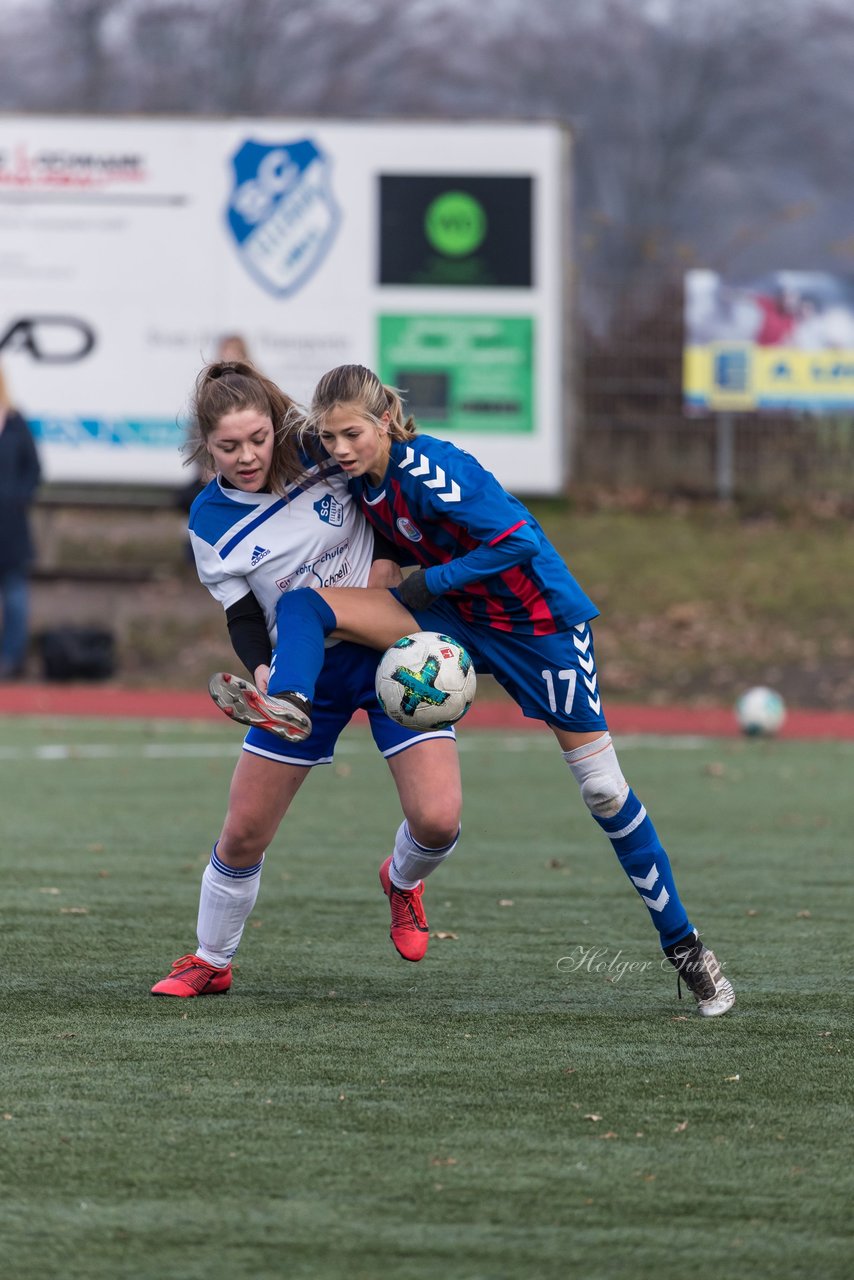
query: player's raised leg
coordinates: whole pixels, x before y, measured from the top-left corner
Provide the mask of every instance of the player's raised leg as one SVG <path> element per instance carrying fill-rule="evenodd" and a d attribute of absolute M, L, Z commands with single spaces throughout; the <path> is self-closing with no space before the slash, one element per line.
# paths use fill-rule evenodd
<path fill-rule="evenodd" d="M 384 650 L 402 636 L 419 629 L 416 619 L 387 590 L 368 588 L 343 588 L 318 591 L 308 588 L 282 593 L 277 606 L 277 626 L 278 642 L 274 652 L 267 693 L 274 699 L 297 694 L 312 701 L 315 695 L 316 682 L 324 661 L 324 640 L 328 636 L 355 641 L 378 650 Z"/>
<path fill-rule="evenodd" d="M 292 742 L 301 742 L 310 736 L 312 727 L 311 716 L 312 708 L 311 701 L 294 692 L 272 700 L 245 677 L 219 671 L 210 678 L 208 687 L 212 700 L 229 718 L 246 725 L 262 728 Z"/>

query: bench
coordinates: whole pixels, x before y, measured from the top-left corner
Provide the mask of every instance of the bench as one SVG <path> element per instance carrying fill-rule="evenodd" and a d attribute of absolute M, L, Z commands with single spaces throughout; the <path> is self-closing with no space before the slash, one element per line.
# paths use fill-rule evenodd
<path fill-rule="evenodd" d="M 158 486 L 75 485 L 54 483 L 41 486 L 34 505 L 37 559 L 30 572 L 33 580 L 47 582 L 61 581 L 86 583 L 129 584 L 147 582 L 174 575 L 174 564 L 167 565 L 153 556 L 151 562 L 108 560 L 95 555 L 84 563 L 70 563 L 60 555 L 63 540 L 62 517 L 70 512 L 93 516 L 96 529 L 105 516 L 132 518 L 137 524 L 140 517 L 184 511 L 183 491 L 174 487 Z"/>

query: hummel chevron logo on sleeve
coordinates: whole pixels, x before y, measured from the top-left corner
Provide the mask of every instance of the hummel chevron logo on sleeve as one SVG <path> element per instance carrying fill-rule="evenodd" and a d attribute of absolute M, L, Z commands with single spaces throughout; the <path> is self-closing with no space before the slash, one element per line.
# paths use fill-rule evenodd
<path fill-rule="evenodd" d="M 405 456 L 399 461 L 398 466 L 405 470 L 412 467 L 409 474 L 414 477 L 431 477 L 424 480 L 425 487 L 435 490 L 440 489 L 444 491 L 436 493 L 436 497 L 445 503 L 459 502 L 461 498 L 461 491 L 457 482 L 453 480 L 448 484 L 445 472 L 438 464 L 433 464 L 425 457 L 419 457 L 411 447 L 407 446 Z M 417 461 L 418 465 L 413 468 L 412 464 Z"/>
<path fill-rule="evenodd" d="M 659 878 L 659 871 L 654 861 L 646 877 L 633 876 L 629 877 L 639 890 L 651 891 Z M 651 910 L 661 912 L 670 900 L 670 896 L 666 887 L 662 887 L 658 895 L 654 898 L 646 896 L 646 893 L 641 892 L 640 897 Z"/>
<path fill-rule="evenodd" d="M 643 894 L 640 895 L 645 904 L 652 910 L 661 912 L 671 899 L 667 888 L 663 887 L 657 897 L 653 899 Z"/>
<path fill-rule="evenodd" d="M 590 645 L 591 636 L 586 623 L 575 625 L 574 630 L 581 634 L 573 637 L 573 642 L 576 649 L 581 653 L 587 653 Z"/>
<path fill-rule="evenodd" d="M 629 876 L 633 883 L 640 889 L 647 891 L 651 890 L 659 878 L 659 870 L 653 861 L 650 871 L 646 877 L 634 876 Z"/>

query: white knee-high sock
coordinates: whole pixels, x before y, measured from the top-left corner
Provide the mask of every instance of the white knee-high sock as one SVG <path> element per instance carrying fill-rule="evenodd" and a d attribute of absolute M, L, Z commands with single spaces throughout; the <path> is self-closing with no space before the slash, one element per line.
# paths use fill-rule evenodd
<path fill-rule="evenodd" d="M 247 920 L 254 906 L 258 895 L 263 858 L 252 867 L 239 869 L 227 866 L 217 857 L 217 846 L 214 845 L 210 861 L 203 874 L 200 896 L 197 929 L 198 946 L 195 954 L 210 964 L 220 967 L 226 967 L 237 950 Z"/>
<path fill-rule="evenodd" d="M 413 839 L 407 822 L 403 821 L 397 831 L 391 866 L 389 872 L 392 883 L 401 889 L 410 890 L 416 888 L 419 882 L 427 877 L 452 853 L 458 842 L 460 831 L 459 827 L 454 839 L 446 846 L 438 849 L 425 848 Z"/>

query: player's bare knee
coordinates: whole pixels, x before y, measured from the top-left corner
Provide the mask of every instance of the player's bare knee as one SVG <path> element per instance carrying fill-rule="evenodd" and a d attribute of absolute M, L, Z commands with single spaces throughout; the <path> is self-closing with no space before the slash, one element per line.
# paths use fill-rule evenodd
<path fill-rule="evenodd" d="M 245 820 L 233 819 L 229 814 L 217 845 L 219 857 L 230 866 L 254 866 L 263 855 L 275 832 L 268 829 L 266 824 L 261 824 L 248 815 Z"/>
<path fill-rule="evenodd" d="M 623 776 L 609 734 L 605 733 L 599 738 L 574 750 L 562 753 L 579 786 L 584 803 L 595 816 L 602 818 L 614 817 L 625 803 L 629 788 Z"/>

